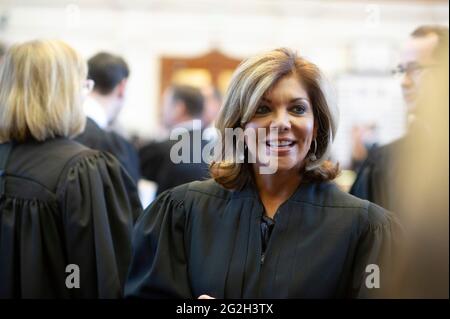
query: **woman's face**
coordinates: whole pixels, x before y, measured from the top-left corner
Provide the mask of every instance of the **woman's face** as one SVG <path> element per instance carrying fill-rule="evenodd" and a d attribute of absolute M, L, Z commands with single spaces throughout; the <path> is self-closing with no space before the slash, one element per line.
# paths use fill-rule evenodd
<path fill-rule="evenodd" d="M 247 143 L 249 150 L 255 158 L 257 167 L 269 162 L 277 161 L 277 171 L 298 170 L 302 167 L 316 133 L 313 109 L 307 93 L 305 89 L 298 79 L 294 75 L 290 75 L 282 78 L 274 85 L 272 89 L 265 93 L 252 119 L 246 124 L 245 129 L 253 129 L 257 131 L 261 128 L 265 129 L 265 135 L 259 135 L 256 131 L 256 145 L 258 146 L 260 154 L 265 154 L 265 159 L 261 161 L 261 156 L 258 156 L 258 151 L 253 143 L 247 139 Z"/>

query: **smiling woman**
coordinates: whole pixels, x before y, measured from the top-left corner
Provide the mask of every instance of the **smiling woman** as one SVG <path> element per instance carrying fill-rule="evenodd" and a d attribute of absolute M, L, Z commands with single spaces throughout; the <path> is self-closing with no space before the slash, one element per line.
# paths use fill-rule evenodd
<path fill-rule="evenodd" d="M 317 126 L 315 122 L 313 110 L 307 93 L 295 75 L 287 75 L 281 79 L 265 94 L 252 119 L 244 125 L 246 129 L 265 129 L 267 135 L 261 140 L 257 140 L 255 145 L 249 146 L 249 151 L 253 152 L 259 148 L 263 148 L 264 154 L 277 160 L 277 172 L 269 176 L 258 175 L 259 165 L 264 165 L 258 158 L 258 151 L 253 155 L 256 159 L 256 164 L 252 166 L 254 170 L 254 176 L 261 189 L 266 189 L 265 184 L 270 180 L 275 181 L 276 176 L 280 176 L 287 172 L 295 172 L 291 176 L 294 185 L 302 181 L 300 172 L 304 170 L 308 152 L 315 156 L 317 144 L 316 140 L 317 134 Z M 269 196 L 264 193 L 262 199 L 265 204 L 267 216 L 273 217 L 277 208 L 285 198 L 280 199 L 280 203 L 275 203 L 271 205 Z M 313 139 L 315 144 L 314 149 L 310 151 Z M 268 206 L 273 206 L 272 210 Z"/>
<path fill-rule="evenodd" d="M 230 160 L 212 163 L 211 168 L 213 179 L 183 185 L 163 193 L 147 209 L 134 230 L 134 254 L 125 293 L 130 297 L 165 298 L 301 298 L 368 297 L 384 278 L 379 277 L 389 274 L 388 264 L 373 275 L 370 269 L 377 269 L 382 259 L 390 260 L 396 223 L 388 212 L 377 206 L 344 193 L 329 181 L 337 175 L 337 168 L 326 160 L 336 126 L 332 111 L 328 105 L 320 85 L 320 72 L 316 66 L 287 49 L 278 49 L 246 60 L 238 68 L 233 77 L 216 125 L 224 138 L 226 129 L 258 130 L 257 140 L 246 139 L 245 163 Z M 259 168 L 265 164 L 261 160 L 261 152 L 278 162 L 278 168 L 271 174 L 261 174 Z M 251 157 L 256 157 L 256 161 L 247 161 Z M 267 134 L 259 135 L 261 128 Z"/>

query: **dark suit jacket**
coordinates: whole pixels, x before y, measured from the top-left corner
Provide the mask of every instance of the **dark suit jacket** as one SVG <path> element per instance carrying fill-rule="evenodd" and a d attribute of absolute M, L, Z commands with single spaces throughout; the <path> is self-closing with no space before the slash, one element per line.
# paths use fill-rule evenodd
<path fill-rule="evenodd" d="M 115 156 L 133 179 L 136 184 L 140 178 L 140 171 L 139 158 L 136 150 L 133 145 L 121 136 L 114 132 L 108 132 L 99 127 L 93 120 L 88 117 L 86 123 L 86 127 L 83 133 L 75 138 L 76 141 L 92 149 L 108 152 Z"/>
<path fill-rule="evenodd" d="M 208 166 L 201 158 L 201 163 L 194 163 L 194 152 L 193 141 L 194 131 L 190 131 L 185 135 L 177 140 L 168 140 L 161 142 L 151 142 L 140 149 L 139 154 L 141 165 L 142 176 L 147 179 L 154 181 L 158 184 L 157 195 L 166 190 L 179 185 L 198 180 L 202 180 L 209 177 Z M 170 150 L 180 142 L 187 151 L 189 147 L 189 163 L 174 163 L 170 157 Z M 205 146 L 207 142 L 202 140 L 201 143 L 201 150 Z M 201 153 L 196 156 L 201 156 Z M 198 131 L 196 133 L 202 133 Z"/>
<path fill-rule="evenodd" d="M 401 162 L 400 156 L 406 151 L 407 137 L 405 137 L 380 147 L 375 147 L 371 149 L 366 159 L 359 170 L 355 181 L 350 190 L 350 194 L 377 204 L 391 211 L 395 209 L 396 192 L 401 182 L 399 173 Z"/>

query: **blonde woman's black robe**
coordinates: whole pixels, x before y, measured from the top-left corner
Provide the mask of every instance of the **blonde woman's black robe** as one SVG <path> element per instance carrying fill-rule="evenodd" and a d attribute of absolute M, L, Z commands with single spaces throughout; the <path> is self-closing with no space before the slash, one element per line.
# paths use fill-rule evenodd
<path fill-rule="evenodd" d="M 142 211 L 134 183 L 116 159 L 109 154 L 89 149 L 73 141 L 61 137 L 44 142 L 31 141 L 27 143 L 0 146 L 0 156 L 3 160 L 3 173 L 0 179 L 1 184 L 0 201 L 0 298 L 117 298 L 123 296 L 123 288 L 131 257 L 131 237 L 133 224 Z M 75 277 L 79 273 L 79 287 Z"/>

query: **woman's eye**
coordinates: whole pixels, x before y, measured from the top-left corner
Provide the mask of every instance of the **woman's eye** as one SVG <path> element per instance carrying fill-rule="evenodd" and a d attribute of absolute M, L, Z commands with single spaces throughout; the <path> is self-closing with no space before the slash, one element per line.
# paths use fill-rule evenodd
<path fill-rule="evenodd" d="M 256 113 L 256 115 L 266 114 L 270 112 L 271 111 L 269 107 L 265 105 L 262 105 L 258 107 L 255 113 Z"/>
<path fill-rule="evenodd" d="M 298 114 L 304 114 L 306 111 L 306 107 L 303 105 L 295 105 L 297 106 L 293 106 L 291 109 L 292 112 Z"/>

